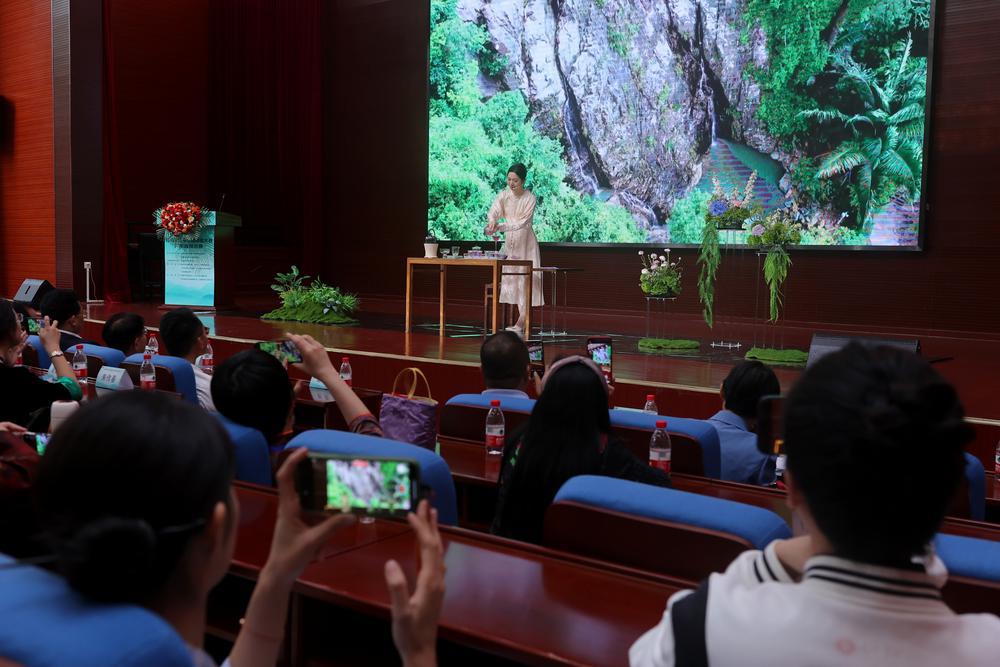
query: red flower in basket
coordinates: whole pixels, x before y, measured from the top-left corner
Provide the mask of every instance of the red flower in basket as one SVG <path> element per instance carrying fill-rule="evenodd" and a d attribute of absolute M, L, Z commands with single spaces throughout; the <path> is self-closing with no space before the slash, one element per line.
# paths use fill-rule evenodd
<path fill-rule="evenodd" d="M 154 215 L 160 234 L 168 233 L 174 236 L 184 236 L 189 235 L 198 238 L 202 222 L 202 207 L 191 202 L 174 202 L 167 204 L 157 211 Z"/>

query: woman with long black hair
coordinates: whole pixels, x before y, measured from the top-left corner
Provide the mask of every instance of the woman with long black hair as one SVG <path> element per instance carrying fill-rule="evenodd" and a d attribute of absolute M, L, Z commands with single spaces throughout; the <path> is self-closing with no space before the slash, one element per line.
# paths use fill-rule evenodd
<path fill-rule="evenodd" d="M 638 459 L 612 436 L 608 408 L 608 386 L 604 376 L 594 362 L 582 356 L 571 356 L 554 363 L 545 376 L 541 394 L 532 412 L 523 436 L 513 438 L 506 446 L 500 475 L 498 503 L 492 529 L 495 534 L 529 542 L 540 542 L 545 511 L 564 482 L 577 475 L 601 475 L 661 486 L 670 486 L 669 475 Z"/>

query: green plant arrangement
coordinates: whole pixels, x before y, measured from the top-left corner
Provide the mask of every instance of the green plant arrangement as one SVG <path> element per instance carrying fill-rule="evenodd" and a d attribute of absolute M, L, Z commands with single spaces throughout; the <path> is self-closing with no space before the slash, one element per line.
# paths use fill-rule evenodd
<path fill-rule="evenodd" d="M 352 316 L 359 306 L 359 300 L 356 295 L 345 293 L 334 287 L 326 284 L 318 277 L 306 284 L 310 276 L 301 274 L 297 266 L 292 266 L 290 273 L 277 273 L 271 287 L 280 297 L 282 306 L 262 316 L 262 319 L 292 321 L 325 324 L 353 324 L 357 322 Z"/>
<path fill-rule="evenodd" d="M 777 322 L 782 301 L 781 288 L 787 278 L 791 260 L 786 247 L 800 243 L 801 237 L 800 226 L 794 222 L 794 204 L 792 209 L 780 209 L 771 213 L 760 223 L 753 226 L 748 237 L 748 246 L 768 249 L 763 268 L 764 279 L 770 291 L 769 308 L 769 321 Z"/>
<path fill-rule="evenodd" d="M 653 353 L 669 351 L 692 350 L 696 350 L 700 348 L 700 344 L 697 340 L 684 339 L 642 338 L 638 342 L 637 346 L 639 351 Z"/>
<path fill-rule="evenodd" d="M 645 295 L 657 297 L 677 297 L 681 291 L 681 285 L 682 271 L 679 260 L 675 261 L 670 261 L 670 249 L 664 249 L 665 255 L 658 256 L 654 253 L 646 254 L 643 250 L 638 251 L 642 264 L 642 268 L 640 272 L 640 287 Z"/>
<path fill-rule="evenodd" d="M 789 364 L 805 364 L 808 359 L 808 352 L 797 349 L 777 349 L 753 347 L 746 353 L 745 358 L 749 360 L 758 360 L 766 363 Z"/>
<path fill-rule="evenodd" d="M 714 325 L 714 296 L 717 271 L 721 261 L 721 254 L 718 230 L 741 230 L 746 221 L 762 212 L 760 204 L 752 203 L 754 185 L 757 179 L 757 173 L 752 171 L 742 192 L 738 189 L 726 194 L 717 178 L 713 178 L 714 188 L 704 221 L 700 250 L 697 262 L 701 265 L 698 282 L 699 298 L 703 306 L 703 313 L 706 323 L 711 329 Z"/>

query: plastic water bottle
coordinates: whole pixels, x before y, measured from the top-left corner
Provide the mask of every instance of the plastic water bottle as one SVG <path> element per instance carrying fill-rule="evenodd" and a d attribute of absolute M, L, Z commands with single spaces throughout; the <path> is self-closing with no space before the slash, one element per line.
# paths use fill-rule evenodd
<path fill-rule="evenodd" d="M 646 400 L 643 412 L 651 414 L 658 415 L 659 414 L 658 407 L 655 401 L 655 394 L 647 394 Z"/>
<path fill-rule="evenodd" d="M 143 361 L 139 372 L 140 388 L 146 390 L 156 390 L 156 377 L 155 368 L 151 360 L 152 356 L 149 352 L 143 354 Z"/>
<path fill-rule="evenodd" d="M 210 374 L 214 371 L 214 352 L 211 344 L 209 341 L 201 357 L 200 364 L 203 371 Z"/>
<path fill-rule="evenodd" d="M 780 488 L 785 488 L 784 479 L 785 474 L 787 457 L 784 451 L 782 440 L 778 440 L 775 444 L 778 451 L 775 462 L 775 481 L 773 485 Z"/>
<path fill-rule="evenodd" d="M 154 333 L 149 333 L 147 343 L 144 352 L 152 356 L 157 356 L 159 347 L 157 339 Z"/>
<path fill-rule="evenodd" d="M 672 448 L 670 436 L 666 429 L 668 423 L 664 420 L 658 420 L 656 423 L 656 428 L 651 437 L 649 452 L 649 466 L 660 469 L 669 474 L 671 470 L 671 458 Z"/>
<path fill-rule="evenodd" d="M 495 399 L 491 401 L 491 407 L 487 416 L 485 430 L 485 434 L 486 452 L 488 456 L 498 456 L 502 455 L 504 447 L 505 431 L 505 419 L 502 411 L 500 407 L 500 401 Z"/>
<path fill-rule="evenodd" d="M 86 380 L 88 376 L 88 367 L 87 356 L 84 352 L 82 343 L 75 346 L 75 352 L 72 359 L 72 367 L 78 381 Z"/>
<path fill-rule="evenodd" d="M 340 377 L 349 387 L 352 386 L 352 370 L 348 356 L 342 357 L 342 363 L 339 372 Z"/>

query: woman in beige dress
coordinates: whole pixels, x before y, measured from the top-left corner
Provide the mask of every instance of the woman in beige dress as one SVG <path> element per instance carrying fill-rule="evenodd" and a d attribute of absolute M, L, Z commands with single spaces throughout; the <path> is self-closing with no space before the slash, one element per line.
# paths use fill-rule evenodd
<path fill-rule="evenodd" d="M 541 267 L 539 244 L 532 226 L 536 200 L 534 194 L 524 188 L 527 172 L 523 164 L 518 163 L 511 166 L 507 174 L 507 188 L 498 194 L 487 215 L 488 223 L 485 229 L 487 235 L 506 234 L 505 250 L 508 258 L 513 259 L 530 260 L 534 268 Z M 503 276 L 500 293 L 500 302 L 517 306 L 518 318 L 515 325 L 508 328 L 522 334 L 527 310 L 523 275 Z M 532 278 L 532 306 L 544 306 L 541 272 L 534 272 Z"/>

